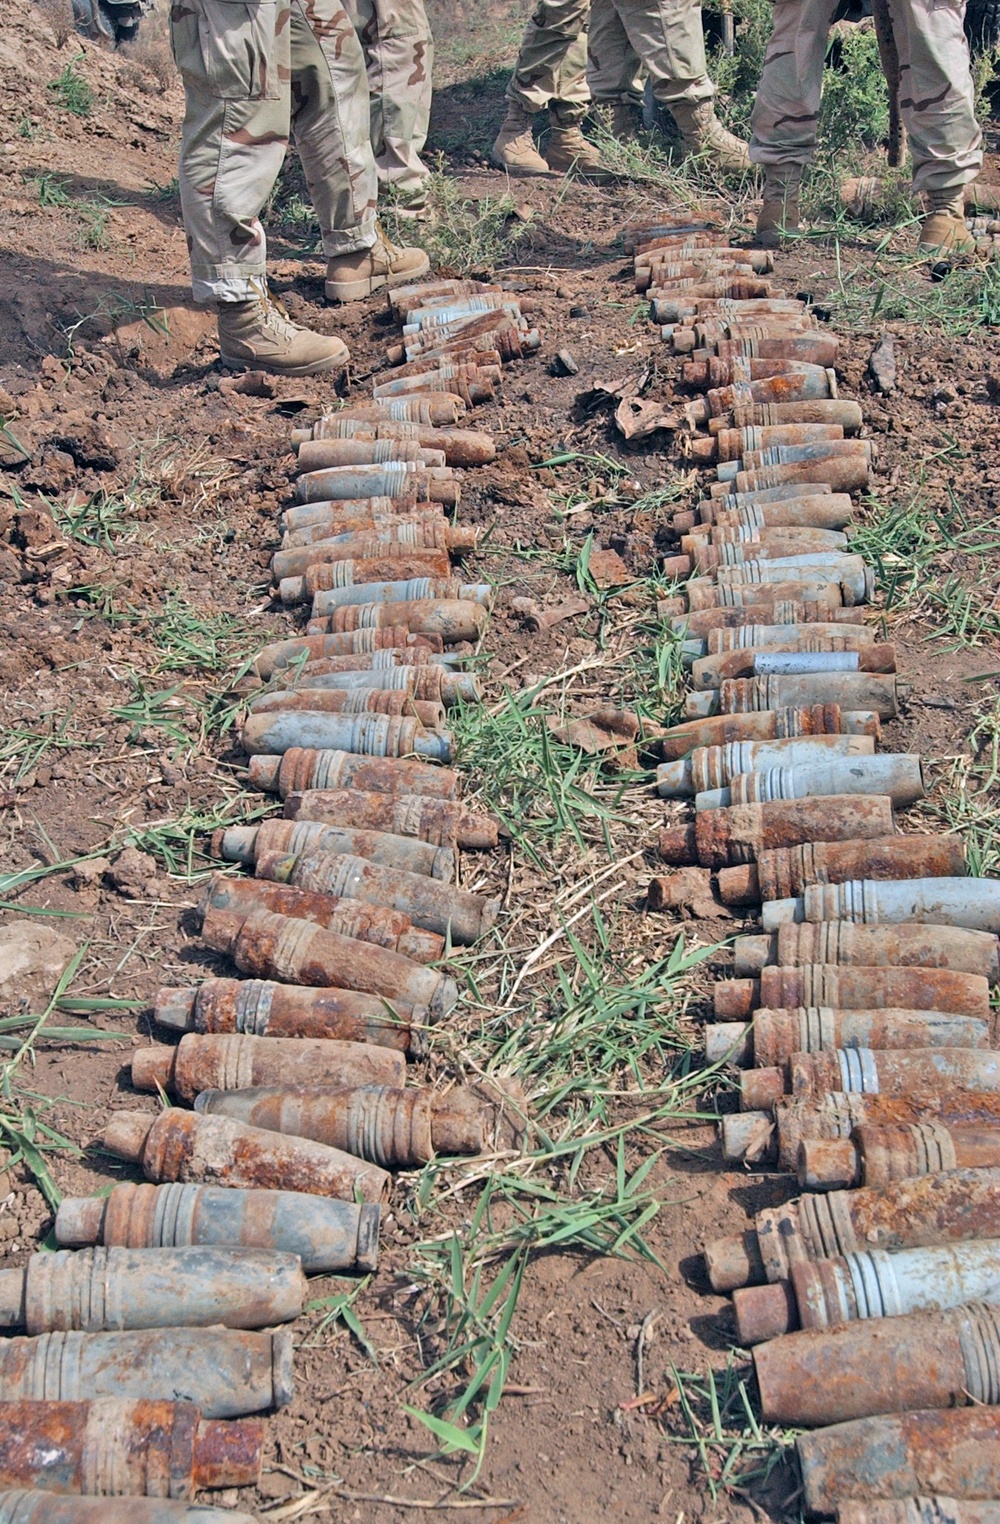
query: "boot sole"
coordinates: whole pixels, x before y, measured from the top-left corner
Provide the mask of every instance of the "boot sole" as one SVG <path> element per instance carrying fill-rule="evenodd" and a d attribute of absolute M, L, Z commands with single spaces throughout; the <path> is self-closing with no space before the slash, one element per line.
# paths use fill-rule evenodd
<path fill-rule="evenodd" d="M 324 287 L 325 297 L 329 302 L 346 303 L 364 299 L 383 289 L 390 289 L 419 280 L 430 271 L 430 258 L 425 254 L 418 265 L 404 272 L 393 273 L 351 282 L 326 281 Z"/>
<path fill-rule="evenodd" d="M 259 370 L 275 376 L 294 378 L 326 373 L 332 370 L 344 371 L 350 360 L 350 355 L 346 348 L 344 354 L 332 356 L 325 360 L 297 366 L 280 366 L 260 360 L 249 361 L 219 354 L 219 363 L 228 370 L 236 371 Z"/>
<path fill-rule="evenodd" d="M 491 155 L 490 162 L 492 166 L 515 178 L 552 178 L 554 171 L 543 161 L 544 168 L 537 168 L 529 166 L 519 166 L 508 164 L 498 156 Z"/>

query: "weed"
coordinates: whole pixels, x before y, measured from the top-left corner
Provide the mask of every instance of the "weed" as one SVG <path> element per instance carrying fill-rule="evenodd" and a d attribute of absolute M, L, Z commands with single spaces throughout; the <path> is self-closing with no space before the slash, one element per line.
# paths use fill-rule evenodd
<path fill-rule="evenodd" d="M 67 180 L 52 173 L 43 173 L 36 177 L 32 182 L 35 188 L 40 205 L 51 207 L 64 207 L 71 204 L 71 198 L 66 189 Z"/>
<path fill-rule="evenodd" d="M 53 95 L 61 106 L 73 114 L 82 117 L 89 116 L 93 107 L 93 92 L 89 83 L 78 71 L 78 66 L 85 56 L 82 51 L 68 63 L 60 75 L 46 87 Z"/>
<path fill-rule="evenodd" d="M 18 126 L 18 136 L 29 141 L 33 141 L 37 135 L 37 126 L 29 115 L 25 115 L 21 117 Z"/>
<path fill-rule="evenodd" d="M 670 1395 L 685 1422 L 688 1433 L 670 1438 L 689 1447 L 693 1441 L 714 1502 L 727 1489 L 741 1490 L 747 1483 L 767 1481 L 788 1456 L 795 1437 L 793 1432 L 762 1428 L 755 1414 L 747 1389 L 747 1373 L 740 1371 L 731 1358 L 722 1372 L 709 1369 L 702 1374 L 683 1373 L 670 1366 L 673 1390 Z"/>
<path fill-rule="evenodd" d="M 148 193 L 150 199 L 159 203 L 171 203 L 179 200 L 179 178 L 175 175 L 166 183 L 153 185 Z"/>

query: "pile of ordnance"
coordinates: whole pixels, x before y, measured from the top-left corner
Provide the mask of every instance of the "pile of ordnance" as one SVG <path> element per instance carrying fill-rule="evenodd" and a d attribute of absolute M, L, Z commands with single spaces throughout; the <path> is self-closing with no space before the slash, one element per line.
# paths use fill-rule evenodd
<path fill-rule="evenodd" d="M 694 512 L 674 515 L 680 553 L 664 563 L 684 589 L 659 607 L 681 638 L 691 677 L 685 720 L 665 734 L 657 787 L 665 799 L 693 798 L 693 816 L 660 832 L 658 854 L 676 870 L 652 881 L 651 907 L 682 906 L 694 891 L 759 918 L 760 932 L 736 938 L 733 976 L 717 983 L 704 1049 L 711 1064 L 737 1066 L 742 1110 L 720 1119 L 724 1159 L 797 1173 L 801 1196 L 760 1214 L 745 1232 L 707 1245 L 705 1260 L 713 1289 L 731 1293 L 740 1345 L 752 1348 L 764 1421 L 814 1429 L 797 1442 L 805 1508 L 856 1522 L 995 1519 L 1000 1480 L 1000 1069 L 990 987 L 997 985 L 1000 883 L 970 877 L 959 836 L 898 831 L 894 815 L 923 796 L 920 756 L 875 751 L 881 727 L 904 698 L 892 647 L 863 622 L 873 570 L 849 550 L 848 529 L 873 456 L 857 403 L 836 396 L 836 339 L 820 332 L 808 305 L 770 287 L 763 256 L 729 248 L 714 229 L 662 227 L 635 231 L 637 285 L 650 291 L 653 317 L 681 360 L 689 459 L 714 467 L 714 478 Z"/>
<path fill-rule="evenodd" d="M 283 603 L 313 602 L 308 633 L 263 648 L 243 730 L 251 783 L 284 799 L 283 816 L 218 832 L 214 852 L 225 861 L 253 866 L 254 876 L 215 875 L 201 905 L 203 941 L 231 958 L 240 976 L 159 991 L 152 1016 L 178 1042 L 137 1048 L 131 1060 L 132 1088 L 175 1098 L 160 1111 L 116 1110 L 98 1141 L 106 1152 L 140 1167 L 146 1183 L 117 1183 L 107 1196 L 63 1200 L 54 1225 L 59 1252 L 34 1254 L 25 1268 L 0 1273 L 0 1322 L 15 1335 L 0 1346 L 0 1519 L 6 1524 L 249 1519 L 192 1505 L 195 1491 L 253 1485 L 260 1475 L 265 1429 L 257 1414 L 291 1400 L 294 1350 L 286 1324 L 303 1312 L 309 1275 L 376 1270 L 381 1210 L 396 1170 L 483 1150 L 498 1110 L 482 1092 L 407 1084 L 407 1063 L 426 1054 L 428 1028 L 449 1016 L 459 994 L 444 967 L 452 945 L 471 944 L 493 924 L 495 903 L 456 884 L 459 852 L 496 846 L 497 822 L 460 804 L 460 777 L 450 766 L 449 708 L 479 702 L 478 682 L 461 668 L 485 624 L 490 588 L 454 576 L 451 561 L 476 540 L 443 512 L 459 504 L 459 469 L 494 458 L 491 437 L 456 425 L 470 404 L 493 394 L 502 361 L 538 346 L 516 303 L 495 288 L 447 281 L 392 292 L 391 307 L 405 318 L 406 361 L 364 406 L 346 406 L 297 435 L 300 475 L 273 572 Z"/>

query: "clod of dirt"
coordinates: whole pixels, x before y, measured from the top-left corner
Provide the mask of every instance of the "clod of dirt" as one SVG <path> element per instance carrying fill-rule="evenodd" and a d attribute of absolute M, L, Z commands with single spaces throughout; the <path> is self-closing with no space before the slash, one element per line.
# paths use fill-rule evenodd
<path fill-rule="evenodd" d="M 54 436 L 48 441 L 49 445 L 68 454 L 77 467 L 104 472 L 112 470 L 119 464 L 121 456 L 119 450 L 105 430 L 92 420 L 80 420 L 60 434 Z"/>
<path fill-rule="evenodd" d="M 563 721 L 555 716 L 547 716 L 546 724 L 556 738 L 589 754 L 614 751 L 618 754 L 615 760 L 624 768 L 638 768 L 638 760 L 632 744 L 639 734 L 640 724 L 638 717 L 632 711 L 603 708 L 588 715 Z"/>
<path fill-rule="evenodd" d="M 550 372 L 556 376 L 571 376 L 579 373 L 580 367 L 572 352 L 567 349 L 561 349 L 556 354 L 550 364 Z"/>
<path fill-rule="evenodd" d="M 547 629 L 567 619 L 587 614 L 591 609 L 590 600 L 582 596 L 569 598 L 558 604 L 544 609 L 529 597 L 517 597 L 512 602 L 512 610 L 524 620 L 527 628 L 534 633 Z"/>
<path fill-rule="evenodd" d="M 0 928 L 0 1005 L 22 1009 L 31 1006 L 41 1010 L 50 998 L 62 974 L 76 951 L 75 943 L 43 923 L 29 920 L 14 920 Z"/>
<path fill-rule="evenodd" d="M 710 869 L 688 865 L 656 879 L 650 891 L 650 907 L 659 910 L 676 910 L 685 918 L 706 919 L 731 918 L 732 911 L 715 898 L 712 887 L 712 875 Z"/>
<path fill-rule="evenodd" d="M 108 879 L 119 893 L 127 897 L 139 898 L 148 897 L 155 888 L 157 869 L 155 859 L 131 846 L 125 848 L 111 863 L 107 872 Z"/>
<path fill-rule="evenodd" d="M 15 539 L 22 549 L 33 551 L 42 551 L 63 543 L 51 512 L 39 506 L 24 507 L 16 516 L 15 525 Z"/>
<path fill-rule="evenodd" d="M 588 562 L 588 572 L 598 587 L 603 588 L 623 585 L 632 581 L 632 575 L 619 555 L 614 550 L 592 550 Z"/>
<path fill-rule="evenodd" d="M 896 362 L 894 340 L 891 334 L 885 333 L 880 339 L 872 351 L 868 363 L 869 372 L 876 387 L 881 393 L 888 393 L 894 390 L 896 385 Z"/>
<path fill-rule="evenodd" d="M 82 861 L 76 865 L 71 881 L 74 888 L 78 889 L 87 889 L 97 887 L 103 878 L 111 870 L 111 861 L 103 856 Z"/>
<path fill-rule="evenodd" d="M 20 479 L 22 484 L 43 493 L 52 494 L 62 493 L 74 482 L 77 469 L 73 456 L 60 449 L 46 448 L 39 461 L 29 464 Z"/>

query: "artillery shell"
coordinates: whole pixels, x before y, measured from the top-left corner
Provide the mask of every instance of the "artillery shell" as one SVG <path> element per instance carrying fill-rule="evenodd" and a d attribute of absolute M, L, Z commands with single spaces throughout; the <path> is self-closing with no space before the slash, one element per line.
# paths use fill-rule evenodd
<path fill-rule="evenodd" d="M 295 688 L 266 692 L 250 701 L 251 717 L 293 713 L 321 718 L 330 714 L 355 714 L 369 712 L 412 718 L 430 730 L 442 731 L 446 719 L 444 706 L 438 702 L 413 699 L 408 689 L 401 690 L 364 688 L 355 691 L 325 688 Z"/>
<path fill-rule="evenodd" d="M 764 930 L 771 930 L 781 920 L 795 918 L 790 900 L 811 885 L 841 884 L 865 874 L 871 879 L 897 879 L 911 871 L 915 879 L 929 873 L 944 875 L 960 874 L 965 866 L 965 845 L 957 835 L 935 836 L 886 836 L 877 840 L 846 842 L 816 842 L 760 854 L 756 865 L 721 871 L 718 883 L 720 898 L 731 904 L 778 902 L 778 906 L 763 915 Z M 834 912 L 824 918 L 837 918 Z"/>
<path fill-rule="evenodd" d="M 1000 978 L 997 938 L 991 933 L 938 926 L 927 929 L 919 925 L 871 926 L 839 921 L 813 923 L 785 923 L 769 934 L 737 938 L 734 947 L 734 973 L 737 978 L 753 977 L 767 964 L 790 966 L 813 963 L 911 968 L 946 969 L 983 976 L 995 984 Z"/>
<path fill-rule="evenodd" d="M 326 1039 L 260 1037 L 244 1034 L 185 1034 L 176 1047 L 158 1046 L 134 1050 L 131 1062 L 131 1081 L 136 1090 L 172 1090 L 189 1102 L 204 1088 L 235 1089 L 265 1084 L 328 1083 L 342 1086 L 360 1084 L 403 1084 L 406 1064 L 402 1054 L 386 1047 Z"/>
<path fill-rule="evenodd" d="M 334 750 L 379 757 L 412 756 L 444 762 L 451 760 L 451 740 L 447 734 L 428 731 L 414 718 L 367 713 L 359 715 L 299 712 L 248 715 L 241 729 L 241 743 L 247 754 L 282 754 L 290 749 L 316 751 Z"/>
<path fill-rule="evenodd" d="M 307 1285 L 296 1256 L 272 1250 L 206 1247 L 164 1249 L 95 1248 L 34 1254 L 23 1268 L 0 1271 L 0 1324 L 35 1334 L 76 1330 L 87 1332 L 181 1326 L 257 1328 L 291 1320 L 301 1315 Z"/>
<path fill-rule="evenodd" d="M 761 741 L 732 742 L 722 745 L 695 748 L 687 758 L 661 764 L 657 770 L 657 789 L 661 797 L 683 797 L 726 786 L 733 777 L 743 773 L 790 765 L 812 766 L 814 762 L 828 758 L 847 761 L 864 759 L 873 756 L 875 742 L 871 736 L 826 734 L 806 737 L 790 737 Z"/>
<path fill-rule="evenodd" d="M 767 1208 L 755 1215 L 754 1228 L 744 1234 L 716 1240 L 705 1247 L 705 1263 L 713 1290 L 726 1293 L 741 1285 L 787 1281 L 792 1264 L 872 1249 L 893 1250 L 1000 1235 L 1000 1169 L 958 1169 L 895 1182 L 881 1187 L 805 1195 L 775 1208 Z"/>
<path fill-rule="evenodd" d="M 488 612 L 482 603 L 473 601 L 469 597 L 434 594 L 399 603 L 346 605 L 333 608 L 329 618 L 333 633 L 364 628 L 376 628 L 386 625 L 404 625 L 415 633 L 440 636 L 446 645 L 478 640 L 488 620 Z"/>
<path fill-rule="evenodd" d="M 746 681 L 802 677 L 826 678 L 835 691 L 839 691 L 844 677 L 861 673 L 894 674 L 896 669 L 895 647 L 888 644 L 869 644 L 862 647 L 838 636 L 825 639 L 806 636 L 797 640 L 793 638 L 782 647 L 736 650 L 696 659 L 692 667 L 692 683 L 695 690 L 715 690 L 709 707 L 721 712 L 721 690 L 734 680 Z M 843 707 L 862 707 L 852 701 Z M 704 703 L 698 698 L 696 707 L 705 708 Z"/>
<path fill-rule="evenodd" d="M 207 979 L 197 986 L 159 989 L 155 998 L 154 1017 L 157 1023 L 177 1031 L 204 1034 L 244 1034 L 248 1036 L 325 1039 L 354 1043 L 368 1043 L 421 1057 L 426 1047 L 422 1029 L 427 1017 L 422 1007 L 410 1008 L 404 1003 L 332 987 L 308 988 L 258 980 Z"/>
<path fill-rule="evenodd" d="M 316 637 L 297 637 L 268 645 L 259 652 L 254 663 L 254 671 L 265 681 L 276 672 L 303 659 L 307 660 L 343 656 L 359 658 L 365 654 L 409 654 L 420 660 L 418 652 L 425 651 L 429 654 L 441 648 L 441 644 L 413 634 L 403 627 L 374 630 L 359 630 L 346 635 L 331 635 Z"/>
<path fill-rule="evenodd" d="M 207 1182 L 301 1192 L 353 1201 L 382 1202 L 389 1194 L 392 1178 L 382 1170 L 340 1150 L 299 1137 L 290 1137 L 252 1127 L 227 1117 L 206 1115 L 171 1107 L 157 1114 L 118 1111 L 100 1136 L 101 1146 L 121 1158 L 140 1163 L 147 1179 L 154 1181 Z"/>
<path fill-rule="evenodd" d="M 875 1051 L 861 1048 L 793 1055 L 789 1062 L 789 1094 L 816 1096 L 824 1092 L 845 1091 L 877 1092 L 890 1095 L 947 1090 L 1000 1092 L 1000 1057 L 997 1053 L 957 1049 L 915 1049 L 903 1051 Z"/>
<path fill-rule="evenodd" d="M 934 1047 L 991 1048 L 991 1031 L 988 1019 L 927 1008 L 873 1007 L 862 1009 L 827 1007 L 759 1008 L 748 1025 L 738 1021 L 718 1021 L 705 1027 L 705 1061 L 715 1063 L 727 1060 L 742 1067 L 774 1068 L 787 1062 L 793 1054 L 833 1050 L 850 1047 L 897 1050 Z"/>
<path fill-rule="evenodd" d="M 409 497 L 456 506 L 460 498 L 460 488 L 449 467 L 418 468 L 403 462 L 382 465 L 339 467 L 305 473 L 298 478 L 296 485 L 296 500 L 301 504 L 373 497 Z"/>
<path fill-rule="evenodd" d="M 197 1491 L 235 1486 L 255 1486 L 260 1478 L 264 1433 L 262 1420 L 250 1418 L 226 1423 L 203 1419 L 197 1407 L 184 1402 L 105 1399 L 80 1403 L 43 1401 L 0 1402 L 0 1493 L 22 1486 L 53 1493 L 100 1494 L 106 1496 L 167 1497 L 188 1502 Z"/>
<path fill-rule="evenodd" d="M 491 462 L 496 456 L 495 444 L 489 435 L 479 431 L 453 428 L 435 428 L 417 424 L 387 423 L 374 423 L 371 431 L 377 439 L 412 438 L 425 447 L 443 450 L 447 465 L 474 466 Z M 320 418 L 312 427 L 311 438 L 318 442 L 356 437 L 366 427 L 363 420 L 342 420 L 338 414 Z M 304 469 L 323 468 L 333 462 L 316 451 L 305 456 Z M 299 457 L 302 462 L 303 452 L 300 448 Z"/>
<path fill-rule="evenodd" d="M 990 1121 L 949 1125 L 933 1120 L 925 1122 L 888 1124 L 862 1122 L 847 1139 L 802 1139 L 796 1164 L 801 1184 L 809 1190 L 824 1190 L 862 1185 L 878 1187 L 897 1181 L 959 1168 L 991 1168 L 1000 1166 L 1000 1128 Z"/>
<path fill-rule="evenodd" d="M 233 1117 L 254 1127 L 307 1138 L 372 1161 L 387 1169 L 414 1168 L 429 1162 L 436 1154 L 474 1154 L 482 1151 L 484 1140 L 483 1114 L 471 1096 L 454 1091 L 443 1097 L 428 1089 L 369 1086 L 351 1089 L 305 1086 L 285 1087 L 275 1086 L 233 1091 L 202 1091 L 194 1105 L 198 1112 Z"/>
<path fill-rule="evenodd" d="M 271 569 L 283 605 L 290 606 L 310 599 L 317 590 L 336 586 L 357 585 L 386 580 L 406 580 L 414 578 L 447 578 L 452 568 L 448 549 L 402 544 L 380 546 L 369 542 L 355 542 L 373 553 L 363 558 L 342 557 L 328 540 L 280 549 L 272 558 Z"/>
<path fill-rule="evenodd" d="M 347 852 L 387 866 L 448 881 L 455 878 L 455 856 L 451 849 L 385 832 L 371 831 L 307 821 L 301 822 L 271 819 L 258 826 L 231 827 L 221 830 L 213 840 L 213 852 L 225 861 L 249 863 L 266 853 L 298 854 L 304 852 Z"/>
<path fill-rule="evenodd" d="M 333 822 L 362 828 L 384 830 L 395 835 L 407 835 L 436 844 L 472 850 L 489 850 L 497 845 L 498 825 L 493 818 L 476 814 L 448 802 L 424 796 L 370 792 L 351 787 L 340 789 L 317 789 L 287 793 L 284 811 L 285 818 L 317 822 Z"/>
<path fill-rule="evenodd" d="M 781 800 L 699 812 L 691 825 L 660 831 L 657 844 L 658 855 L 670 864 L 696 863 L 711 867 L 751 862 L 762 853 L 778 847 L 812 842 L 815 837 L 832 841 L 882 837 L 893 830 L 892 801 L 885 795 L 850 796 L 832 795 L 799 800 Z"/>
<path fill-rule="evenodd" d="M 707 809 L 779 799 L 803 798 L 815 795 L 884 794 L 890 796 L 895 808 L 906 807 L 924 796 L 921 759 L 917 754 L 882 754 L 863 758 L 834 758 L 816 765 L 780 766 L 732 775 L 726 788 L 707 791 L 696 796 L 696 809 Z"/>
<path fill-rule="evenodd" d="M 422 964 L 436 962 L 443 954 L 443 940 L 432 933 L 414 928 L 409 918 L 398 911 L 333 896 L 312 894 L 265 878 L 238 879 L 216 873 L 212 878 L 200 907 L 203 918 L 210 909 L 243 918 L 257 910 L 263 909 L 294 919 L 311 922 L 339 935 L 385 948 Z"/>
<path fill-rule="evenodd" d="M 757 978 L 722 981 L 714 987 L 716 1016 L 726 1019 L 749 1014 L 757 1005 L 775 1009 L 820 1005 L 854 1009 L 883 1009 L 888 1007 L 937 1010 L 989 1019 L 989 981 L 982 976 L 937 968 L 916 967 L 858 966 L 812 963 L 786 967 L 766 965 Z"/>
<path fill-rule="evenodd" d="M 785 423 L 837 422 L 841 424 L 847 433 L 859 432 L 863 421 L 860 405 L 852 400 L 816 400 L 804 402 L 737 405 L 732 409 L 731 426 L 738 427 L 779 425 Z"/>
<path fill-rule="evenodd" d="M 292 1396 L 292 1336 L 290 1331 L 254 1332 L 214 1329 L 166 1329 L 91 1334 L 78 1332 L 44 1334 L 35 1338 L 17 1337 L 0 1341 L 0 1389 L 6 1401 L 93 1401 L 106 1398 L 120 1400 L 183 1401 L 196 1404 L 206 1419 L 233 1418 L 288 1404 Z M 54 1514 L 37 1514 L 39 1524 L 50 1524 Z M 102 1524 L 113 1516 L 105 1512 L 95 1517 Z M 10 1524 L 21 1524 L 16 1514 Z"/>
<path fill-rule="evenodd" d="M 414 441 L 387 439 L 369 441 L 348 438 L 340 440 L 331 439 L 311 445 L 303 445 L 299 450 L 297 464 L 298 472 L 335 467 L 375 464 L 404 461 L 424 466 L 445 466 L 445 452 Z"/>
<path fill-rule="evenodd" d="M 93 1243 L 130 1248 L 169 1248 L 190 1245 L 213 1245 L 280 1250 L 299 1257 L 304 1273 L 325 1274 L 345 1269 L 369 1271 L 377 1268 L 380 1207 L 376 1204 L 357 1204 L 293 1192 L 178 1184 L 163 1185 L 120 1183 L 106 1197 L 64 1198 L 56 1214 L 55 1237 L 60 1246 L 77 1248 Z"/>
<path fill-rule="evenodd" d="M 316 851 L 295 856 L 270 855 L 258 863 L 258 870 L 299 887 L 323 893 L 342 894 L 367 902 L 391 906 L 409 915 L 416 925 L 451 937 L 457 943 L 470 944 L 491 927 L 496 917 L 496 902 L 419 874 L 383 867 L 355 856 Z"/>
<path fill-rule="evenodd" d="M 958 878 L 950 875 L 961 874 L 965 865 L 964 855 L 956 852 L 957 868 L 915 866 L 912 881 L 901 874 L 886 874 L 887 883 L 875 881 L 881 875 L 835 880 L 818 880 L 804 890 L 804 899 L 773 907 L 770 918 L 776 926 L 780 920 L 791 919 L 815 922 L 834 918 L 873 924 L 893 924 L 904 921 L 970 928 L 993 932 L 1000 931 L 1000 888 L 994 880 Z M 916 839 L 906 838 L 911 847 Z"/>
<path fill-rule="evenodd" d="M 51 1492 L 20 1489 L 0 1492 L 0 1524 L 256 1524 L 251 1515 L 190 1503 L 129 1497 L 112 1502 L 102 1497 L 53 1496 Z"/>
<path fill-rule="evenodd" d="M 963 1308 L 918 1313 L 867 1323 L 848 1323 L 829 1330 L 801 1332 L 763 1344 L 754 1351 L 754 1362 L 765 1421 L 814 1427 L 851 1419 L 923 1408 L 952 1408 L 974 1403 L 994 1404 L 1000 1396 L 1000 1371 L 996 1352 L 1000 1346 L 1000 1309 L 975 1302 Z"/>
<path fill-rule="evenodd" d="M 989 1499 L 995 1494 L 1000 1454 L 1000 1415 L 994 1408 L 980 1406 L 950 1410 L 928 1410 L 856 1420 L 799 1437 L 796 1449 L 805 1492 L 806 1509 L 811 1513 L 831 1514 L 847 1499 L 860 1504 L 895 1499 L 907 1504 L 917 1520 L 914 1495 L 946 1492 L 951 1499 Z M 859 1524 L 872 1517 L 869 1507 L 858 1507 Z M 942 1510 L 942 1517 L 961 1517 L 950 1508 Z M 927 1518 L 921 1507 L 918 1517 Z"/>
<path fill-rule="evenodd" d="M 820 704 L 804 709 L 785 708 L 768 711 L 756 711 L 733 715 L 728 714 L 690 721 L 672 727 L 660 740 L 661 753 L 666 762 L 681 759 L 696 748 L 730 743 L 827 734 L 857 734 L 877 737 L 880 729 L 877 716 L 869 713 L 862 719 L 834 704 Z"/>
<path fill-rule="evenodd" d="M 316 789 L 340 789 L 356 787 L 361 790 L 395 794 L 418 795 L 449 800 L 457 799 L 460 791 L 460 776 L 451 769 L 403 759 L 362 757 L 343 751 L 311 751 L 292 747 L 281 756 L 253 756 L 249 765 L 249 780 L 254 787 L 278 792 L 284 798 L 290 793 Z"/>

